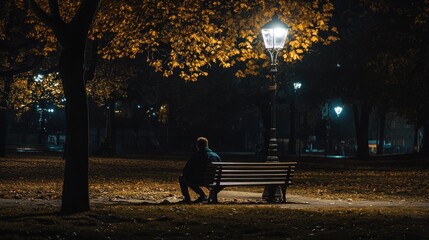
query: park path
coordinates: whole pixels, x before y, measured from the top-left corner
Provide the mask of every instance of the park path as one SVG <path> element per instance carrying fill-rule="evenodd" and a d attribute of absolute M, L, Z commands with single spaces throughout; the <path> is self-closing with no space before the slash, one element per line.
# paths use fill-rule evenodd
<path fill-rule="evenodd" d="M 367 201 L 369 200 L 361 201 L 355 201 L 351 199 L 343 200 L 342 199 L 336 200 L 328 200 L 316 198 L 310 198 L 297 195 L 293 195 L 287 194 L 287 203 L 282 206 L 293 208 L 330 207 L 392 207 L 396 206 L 409 207 L 422 207 L 429 208 L 429 202 L 421 202 L 399 201 Z M 228 200 L 244 199 L 250 202 L 262 202 L 260 193 L 243 192 L 233 191 L 222 191 L 219 195 L 219 197 L 224 198 Z"/>
<path fill-rule="evenodd" d="M 298 209 L 307 208 L 313 208 L 352 207 L 416 207 L 429 208 L 429 202 L 392 201 L 355 201 L 351 199 L 343 200 L 329 200 L 305 197 L 297 195 L 287 195 L 287 203 L 279 205 L 275 204 L 284 208 Z M 267 205 L 261 198 L 261 193 L 234 191 L 223 191 L 219 193 L 219 198 L 220 204 L 262 204 Z M 96 199 L 91 199 L 91 203 L 96 204 L 175 204 L 182 200 L 174 196 L 158 200 L 124 199 L 120 198 L 116 198 L 108 200 Z M 36 199 L 32 200 L 20 199 L 0 199 L 0 207 L 27 206 L 60 206 L 60 200 L 46 200 Z"/>

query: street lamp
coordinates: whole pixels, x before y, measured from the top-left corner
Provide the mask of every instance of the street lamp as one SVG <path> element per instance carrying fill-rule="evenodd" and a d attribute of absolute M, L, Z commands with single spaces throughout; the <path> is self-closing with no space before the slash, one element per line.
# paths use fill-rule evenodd
<path fill-rule="evenodd" d="M 276 99 L 277 83 L 275 77 L 276 72 L 277 74 L 277 57 L 279 53 L 283 48 L 287 37 L 288 31 L 288 26 L 280 20 L 276 14 L 272 17 L 272 20 L 263 26 L 261 30 L 264 42 L 265 48 L 269 53 L 271 62 L 271 67 L 270 71 L 272 75 L 272 82 L 269 88 L 271 92 L 271 115 L 270 138 L 268 148 L 268 152 L 267 161 L 278 161 L 277 146 L 278 146 L 276 136 Z"/>
<path fill-rule="evenodd" d="M 322 119 L 325 119 L 325 159 L 327 156 L 327 151 L 329 140 L 329 134 L 331 126 L 331 124 L 330 126 L 331 120 L 330 111 L 332 110 L 331 105 L 328 101 L 322 109 Z M 338 117 L 339 117 L 343 110 L 343 107 L 338 105 L 333 108 L 333 109 L 337 116 Z"/>
<path fill-rule="evenodd" d="M 293 82 L 293 94 L 291 94 L 290 101 L 290 132 L 288 146 L 288 151 L 290 155 L 296 155 L 296 145 L 295 126 L 295 122 L 296 104 L 296 100 L 298 96 L 298 94 L 302 86 L 301 82 Z M 300 129 L 301 132 L 301 129 L 299 112 L 298 115 L 298 121 Z M 301 147 L 301 143 L 300 144 L 300 149 Z M 301 138 L 300 141 L 301 142 Z"/>
<path fill-rule="evenodd" d="M 341 113 L 343 109 L 344 108 L 340 106 L 336 106 L 334 109 L 334 110 L 337 115 L 338 118 Z"/>
<path fill-rule="evenodd" d="M 268 161 L 279 161 L 277 149 L 278 145 L 276 135 L 276 98 L 277 84 L 275 76 L 277 72 L 277 57 L 279 53 L 283 48 L 287 37 L 288 31 L 288 26 L 280 20 L 276 14 L 272 18 L 272 20 L 263 26 L 261 30 L 262 36 L 264 41 L 265 49 L 269 52 L 270 56 L 271 63 L 271 67 L 270 71 L 272 75 L 272 81 L 268 91 L 271 91 L 271 116 L 270 137 L 268 147 L 268 155 L 266 159 Z M 269 202 L 273 202 L 282 197 L 281 195 L 279 186 L 270 186 L 265 186 L 264 192 L 262 197 Z"/>
<path fill-rule="evenodd" d="M 293 83 L 294 91 L 295 92 L 296 92 L 300 90 L 302 85 L 301 82 L 295 82 Z"/>

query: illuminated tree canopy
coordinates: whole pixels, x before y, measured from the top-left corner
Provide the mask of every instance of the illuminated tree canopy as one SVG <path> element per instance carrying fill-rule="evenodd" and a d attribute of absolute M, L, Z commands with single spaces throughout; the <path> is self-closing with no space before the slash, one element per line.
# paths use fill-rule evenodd
<path fill-rule="evenodd" d="M 211 64 L 217 64 L 227 68 L 242 63 L 246 66 L 236 72 L 236 77 L 243 77 L 247 75 L 258 75 L 258 69 L 268 64 L 260 35 L 260 27 L 270 20 L 274 13 L 278 13 L 281 19 L 289 25 L 291 29 L 290 41 L 282 56 L 285 62 L 290 62 L 302 59 L 304 53 L 310 50 L 312 44 L 320 42 L 326 44 L 336 40 L 336 29 L 328 24 L 332 15 L 333 5 L 327 1 L 314 1 L 310 2 L 296 1 L 281 1 L 277 2 L 265 1 L 201 1 L 189 0 L 179 2 L 173 1 L 147 1 L 143 4 L 137 4 L 133 1 L 125 2 L 105 2 L 99 13 L 91 34 L 92 38 L 101 38 L 105 36 L 109 39 L 108 43 L 100 49 L 100 54 L 107 59 L 126 57 L 134 58 L 139 53 L 145 54 L 149 63 L 167 77 L 177 72 L 184 80 L 195 80 L 199 77 L 208 75 L 208 70 Z M 111 14 L 104 14 L 103 9 L 121 9 L 122 13 L 119 17 Z M 265 61 L 265 65 L 261 66 L 261 61 Z"/>
<path fill-rule="evenodd" d="M 140 54 L 144 54 L 149 64 L 166 76 L 177 74 L 185 80 L 195 81 L 201 76 L 208 76 L 210 65 L 217 64 L 226 68 L 240 65 L 236 72 L 236 77 L 242 77 L 259 74 L 258 70 L 268 64 L 260 35 L 260 27 L 270 20 L 275 12 L 290 28 L 290 34 L 287 46 L 283 51 L 282 57 L 285 62 L 290 62 L 301 60 L 306 52 L 316 43 L 328 44 L 333 41 L 337 40 L 335 27 L 328 25 L 332 16 L 333 4 L 329 1 L 301 1 L 297 0 L 271 1 L 229 0 L 223 1 L 209 0 L 205 1 L 195 0 L 187 0 L 178 2 L 173 0 L 163 1 L 149 0 L 137 1 L 133 0 L 123 1 L 103 0 L 100 6 L 91 29 L 90 37 L 94 39 L 103 40 L 98 52 L 103 58 L 108 60 L 118 58 L 134 58 Z M 40 23 L 33 16 L 27 20 L 35 26 L 29 35 L 44 43 L 44 54 L 57 50 L 58 45 L 51 29 Z M 59 1 L 57 18 L 61 18 L 64 23 L 70 22 L 79 5 L 79 1 Z M 48 12 L 50 1 L 38 1 L 43 9 Z"/>

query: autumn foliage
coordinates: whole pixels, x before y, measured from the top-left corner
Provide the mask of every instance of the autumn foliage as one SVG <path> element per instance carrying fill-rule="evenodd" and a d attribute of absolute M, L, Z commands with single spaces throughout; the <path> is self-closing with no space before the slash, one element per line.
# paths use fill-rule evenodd
<path fill-rule="evenodd" d="M 282 20 L 290 27 L 290 34 L 288 43 L 281 56 L 286 63 L 301 60 L 306 52 L 316 43 L 328 44 L 337 39 L 336 35 L 337 31 L 335 27 L 329 25 L 334 7 L 330 1 L 301 1 L 297 0 L 277 1 L 252 1 L 246 0 L 236 1 L 232 0 L 220 1 L 211 0 L 207 1 L 192 0 L 178 1 L 171 0 L 167 1 L 146 0 L 142 1 L 107 1 L 101 2 L 98 12 L 92 26 L 90 34 L 91 38 L 101 41 L 98 53 L 106 60 L 118 58 L 134 58 L 141 54 L 145 56 L 149 64 L 165 76 L 177 74 L 185 80 L 195 81 L 202 76 L 207 76 L 211 65 L 216 64 L 226 68 L 237 66 L 236 77 L 259 74 L 259 69 L 266 66 L 268 58 L 264 52 L 260 31 L 260 27 L 270 20 L 274 13 L 278 14 Z M 27 22 L 34 26 L 27 36 L 38 39 L 44 46 L 43 51 L 44 55 L 57 51 L 59 47 L 51 29 L 40 23 L 30 11 Z M 64 23 L 69 22 L 79 6 L 79 1 L 69 1 L 59 1 L 60 17 Z M 49 1 L 37 1 L 45 11 L 49 12 Z M 16 0 L 19 6 L 25 7 L 24 0 Z"/>
<path fill-rule="evenodd" d="M 333 4 L 328 1 L 277 1 L 204 1 L 188 0 L 179 2 L 171 1 L 104 1 L 97 16 L 91 34 L 91 38 L 108 40 L 99 51 L 103 58 L 110 59 L 127 57 L 134 58 L 139 54 L 144 54 L 149 64 L 166 76 L 177 74 L 184 79 L 195 81 L 201 76 L 208 76 L 210 65 L 217 64 L 226 68 L 240 65 L 236 72 L 237 77 L 260 74 L 258 70 L 268 64 L 260 33 L 261 26 L 268 22 L 276 12 L 290 28 L 289 42 L 282 55 L 284 62 L 291 62 L 302 59 L 303 55 L 316 43 L 328 44 L 333 41 L 337 40 L 335 27 L 328 26 L 332 16 Z M 121 14 L 108 14 L 118 8 Z"/>

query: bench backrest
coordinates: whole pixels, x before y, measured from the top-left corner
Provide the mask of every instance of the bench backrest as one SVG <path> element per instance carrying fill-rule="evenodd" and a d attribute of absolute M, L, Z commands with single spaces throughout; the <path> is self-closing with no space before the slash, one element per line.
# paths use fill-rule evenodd
<path fill-rule="evenodd" d="M 207 166 L 205 177 L 205 184 L 211 186 L 228 186 L 251 185 L 286 185 L 290 184 L 297 162 L 214 162 Z"/>

